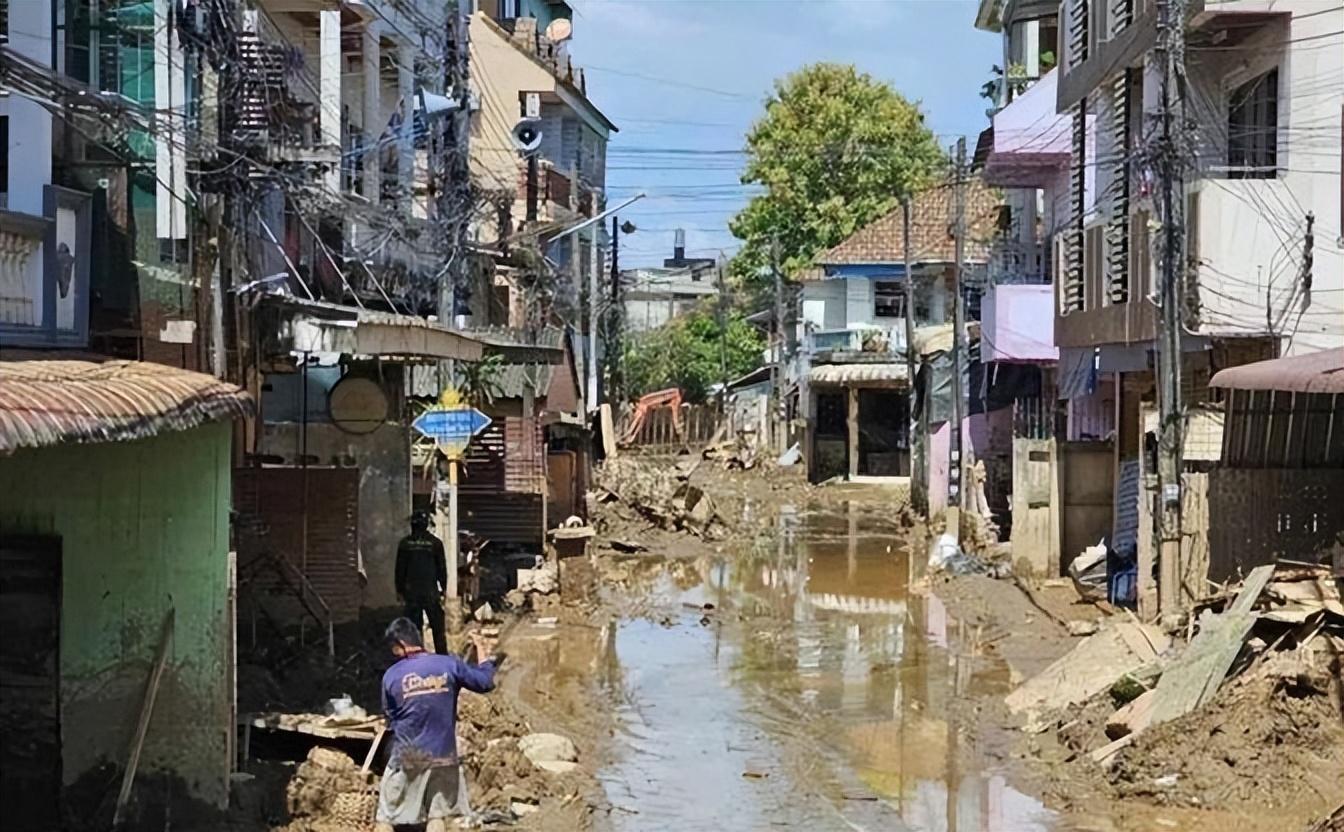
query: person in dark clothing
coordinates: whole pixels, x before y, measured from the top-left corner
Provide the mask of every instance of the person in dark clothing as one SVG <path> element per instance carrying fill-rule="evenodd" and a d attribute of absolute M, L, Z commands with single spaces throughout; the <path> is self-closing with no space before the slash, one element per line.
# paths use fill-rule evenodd
<path fill-rule="evenodd" d="M 426 824 L 426 832 L 446 832 L 448 819 L 469 813 L 465 784 L 458 758 L 455 730 L 459 692 L 464 689 L 481 694 L 493 689 L 496 670 L 503 659 L 480 635 L 472 635 L 479 661 L 473 665 L 454 655 L 434 655 L 424 651 L 419 626 L 406 618 L 394 620 L 386 631 L 387 642 L 397 660 L 385 673 L 382 683 L 383 706 L 393 738 L 392 752 L 381 782 L 376 821 L 376 832 L 390 832 L 395 826 Z"/>
<path fill-rule="evenodd" d="M 398 547 L 395 573 L 396 589 L 399 601 L 404 604 L 404 616 L 417 624 L 422 621 L 422 615 L 428 616 L 436 652 L 443 655 L 448 652 L 441 599 L 447 587 L 447 567 L 443 543 L 428 531 L 429 519 L 425 512 L 415 512 L 411 522 L 411 533 L 401 540 Z"/>

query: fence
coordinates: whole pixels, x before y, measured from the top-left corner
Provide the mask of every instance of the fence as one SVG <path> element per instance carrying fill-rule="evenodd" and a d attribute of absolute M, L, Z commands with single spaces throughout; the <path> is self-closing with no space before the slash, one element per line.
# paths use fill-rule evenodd
<path fill-rule="evenodd" d="M 723 418 L 715 405 L 684 405 L 678 410 L 668 407 L 659 407 L 648 412 L 639 430 L 628 444 L 637 450 L 672 452 L 708 444 L 718 430 Z"/>
<path fill-rule="evenodd" d="M 1305 561 L 1331 542 L 1344 528 L 1344 469 L 1246 469 L 1216 468 L 1209 473 L 1208 492 L 1209 528 L 1209 579 L 1220 582 L 1259 565 L 1282 559 Z"/>

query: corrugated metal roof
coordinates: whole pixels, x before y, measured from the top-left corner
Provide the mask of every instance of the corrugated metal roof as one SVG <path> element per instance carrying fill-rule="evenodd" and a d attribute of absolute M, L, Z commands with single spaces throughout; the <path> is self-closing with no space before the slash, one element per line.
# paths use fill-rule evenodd
<path fill-rule="evenodd" d="M 812 384 L 827 385 L 858 384 L 864 383 L 875 384 L 888 384 L 897 383 L 904 385 L 907 381 L 907 369 L 904 364 L 892 363 L 863 363 L 859 364 L 835 364 L 819 365 L 812 367 L 809 373 L 809 379 Z"/>
<path fill-rule="evenodd" d="M 146 362 L 116 361 L 35 360 L 0 362 L 0 454 L 8 454 L 20 448 L 33 448 L 66 443 L 87 443 L 125 441 L 153 436 L 165 431 L 185 430 L 212 421 L 249 416 L 253 411 L 253 400 L 241 389 L 204 374 Z"/>
<path fill-rule="evenodd" d="M 1248 390 L 1269 390 L 1310 393 L 1344 393 L 1344 347 L 1296 356 L 1262 361 L 1222 370 L 1213 376 L 1209 386 L 1222 388 Z"/>

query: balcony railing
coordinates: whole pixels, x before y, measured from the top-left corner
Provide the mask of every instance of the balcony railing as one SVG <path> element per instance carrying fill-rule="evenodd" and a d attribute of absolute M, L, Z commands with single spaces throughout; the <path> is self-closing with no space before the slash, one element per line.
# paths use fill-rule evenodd
<path fill-rule="evenodd" d="M 892 355 L 903 354 L 906 346 L 904 323 L 900 322 L 889 326 L 859 326 L 851 328 L 809 331 L 805 342 L 809 352 L 815 355 L 822 353 L 846 353 L 876 355 Z"/>

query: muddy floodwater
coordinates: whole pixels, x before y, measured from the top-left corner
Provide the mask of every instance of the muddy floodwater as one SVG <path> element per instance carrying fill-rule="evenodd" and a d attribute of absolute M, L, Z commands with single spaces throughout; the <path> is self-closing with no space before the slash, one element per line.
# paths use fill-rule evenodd
<path fill-rule="evenodd" d="M 1006 690 L 1008 673 L 990 662 L 968 660 L 977 651 L 974 634 L 962 632 L 934 597 L 907 594 L 909 563 L 902 538 L 875 517 L 847 507 L 823 512 L 781 510 L 775 529 L 746 550 L 669 563 L 639 588 L 623 590 L 636 598 L 629 611 L 593 637 L 594 653 L 581 659 L 573 646 L 557 650 L 555 673 L 593 673 L 600 700 L 614 715 L 614 736 L 598 775 L 610 804 L 609 825 L 617 830 L 682 829 L 768 829 L 961 830 L 1029 832 L 1056 828 L 1041 803 L 1008 787 L 1004 774 L 983 762 L 970 727 L 960 725 L 952 703 L 958 692 Z"/>

